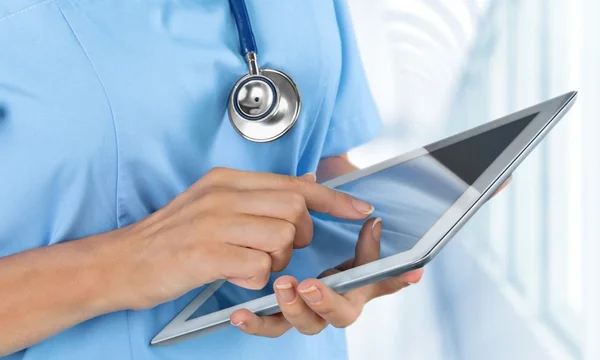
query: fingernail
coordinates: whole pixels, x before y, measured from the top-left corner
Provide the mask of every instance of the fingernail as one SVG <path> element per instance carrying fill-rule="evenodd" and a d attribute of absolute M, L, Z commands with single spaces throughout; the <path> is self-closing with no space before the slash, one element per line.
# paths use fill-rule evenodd
<path fill-rule="evenodd" d="M 323 296 L 319 289 L 315 286 L 312 286 L 306 289 L 298 289 L 298 291 L 301 295 L 303 298 L 312 303 L 316 303 L 320 302 L 323 298 Z"/>
<path fill-rule="evenodd" d="M 231 324 L 236 327 L 238 327 L 242 329 L 243 329 L 247 326 L 246 325 L 244 322 L 234 323 L 231 321 Z"/>
<path fill-rule="evenodd" d="M 286 283 L 288 284 L 277 284 L 275 285 L 276 291 L 282 301 L 288 304 L 289 304 L 293 303 L 296 297 L 296 294 L 293 288 L 291 283 Z"/>
<path fill-rule="evenodd" d="M 310 172 L 305 174 L 301 177 L 303 177 L 307 178 L 314 182 L 316 182 L 316 174 L 314 172 Z"/>
<path fill-rule="evenodd" d="M 377 218 L 376 218 L 372 225 L 372 229 L 373 235 L 374 240 L 379 241 L 380 241 L 381 232 L 382 228 L 382 222 L 381 224 L 382 219 L 379 217 Z"/>
<path fill-rule="evenodd" d="M 352 204 L 355 209 L 360 212 L 369 215 L 373 213 L 374 211 L 374 207 L 370 204 L 361 200 L 359 200 L 355 198 L 352 199 Z"/>

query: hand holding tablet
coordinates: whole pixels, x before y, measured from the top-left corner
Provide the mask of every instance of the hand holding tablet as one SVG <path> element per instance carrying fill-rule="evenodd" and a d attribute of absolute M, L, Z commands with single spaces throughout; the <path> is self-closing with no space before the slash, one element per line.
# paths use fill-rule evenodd
<path fill-rule="evenodd" d="M 276 314 L 259 317 L 246 309 L 239 309 L 231 315 L 231 323 L 238 327 L 247 334 L 268 337 L 278 337 L 293 327 L 301 333 L 308 335 L 317 334 L 329 325 L 340 328 L 349 326 L 356 320 L 366 303 L 375 298 L 392 293 L 419 281 L 422 274 L 422 268 L 369 285 L 338 294 L 319 280 L 312 278 L 300 282 L 292 276 L 286 275 L 277 278 L 273 285 L 277 294 L 278 304 L 282 312 Z M 382 224 L 379 218 L 372 218 L 365 222 L 361 230 L 356 246 L 354 258 L 322 273 L 318 278 L 327 276 L 375 261 L 379 258 L 380 250 L 380 239 Z"/>

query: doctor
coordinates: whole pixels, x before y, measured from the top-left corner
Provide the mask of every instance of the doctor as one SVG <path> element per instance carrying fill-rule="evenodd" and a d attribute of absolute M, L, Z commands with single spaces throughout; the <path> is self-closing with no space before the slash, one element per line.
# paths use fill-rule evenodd
<path fill-rule="evenodd" d="M 0 267 L 0 356 L 9 359 L 347 359 L 343 328 L 355 321 L 365 304 L 373 298 L 398 291 L 421 278 L 421 270 L 338 296 L 315 278 L 299 282 L 288 275 L 276 280 L 274 286 L 283 314 L 260 318 L 242 309 L 231 316 L 232 328 L 167 347 L 149 347 L 149 340 L 195 296 L 200 286 L 221 278 L 248 289 L 263 289 L 271 272 L 285 268 L 295 248 L 307 247 L 298 256 L 311 257 L 312 222 L 308 211 L 323 212 L 341 218 L 366 220 L 358 241 L 356 257 L 341 267 L 356 266 L 378 258 L 381 222 L 371 218 L 372 205 L 316 184 L 314 172 L 320 181 L 355 169 L 345 155 L 348 150 L 370 140 L 381 127 L 369 90 L 344 0 L 248 0 L 244 2 L 219 0 L 153 1 L 121 0 L 2 0 L 0 7 Z M 246 32 L 243 9 L 247 7 L 252 33 Z M 237 82 L 248 71 L 253 83 Z"/>

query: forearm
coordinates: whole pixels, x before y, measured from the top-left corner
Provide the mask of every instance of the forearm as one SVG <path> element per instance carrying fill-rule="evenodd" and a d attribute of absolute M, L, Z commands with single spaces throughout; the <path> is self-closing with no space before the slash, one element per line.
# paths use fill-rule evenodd
<path fill-rule="evenodd" d="M 118 273 L 123 263 L 119 257 L 117 249 L 121 246 L 110 233 L 23 252 L 0 259 L 0 357 L 18 351 L 79 323 L 99 315 L 124 308 L 124 302 L 118 298 L 124 275 Z"/>

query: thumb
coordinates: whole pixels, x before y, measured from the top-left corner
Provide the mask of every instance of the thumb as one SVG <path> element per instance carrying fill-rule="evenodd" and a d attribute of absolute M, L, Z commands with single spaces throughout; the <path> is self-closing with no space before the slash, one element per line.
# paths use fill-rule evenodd
<path fill-rule="evenodd" d="M 372 219 L 364 223 L 363 228 L 361 229 L 355 250 L 355 257 L 353 267 L 356 267 L 379 259 L 380 255 L 380 240 L 382 229 L 382 225 L 381 218 L 375 218 L 377 219 Z"/>

